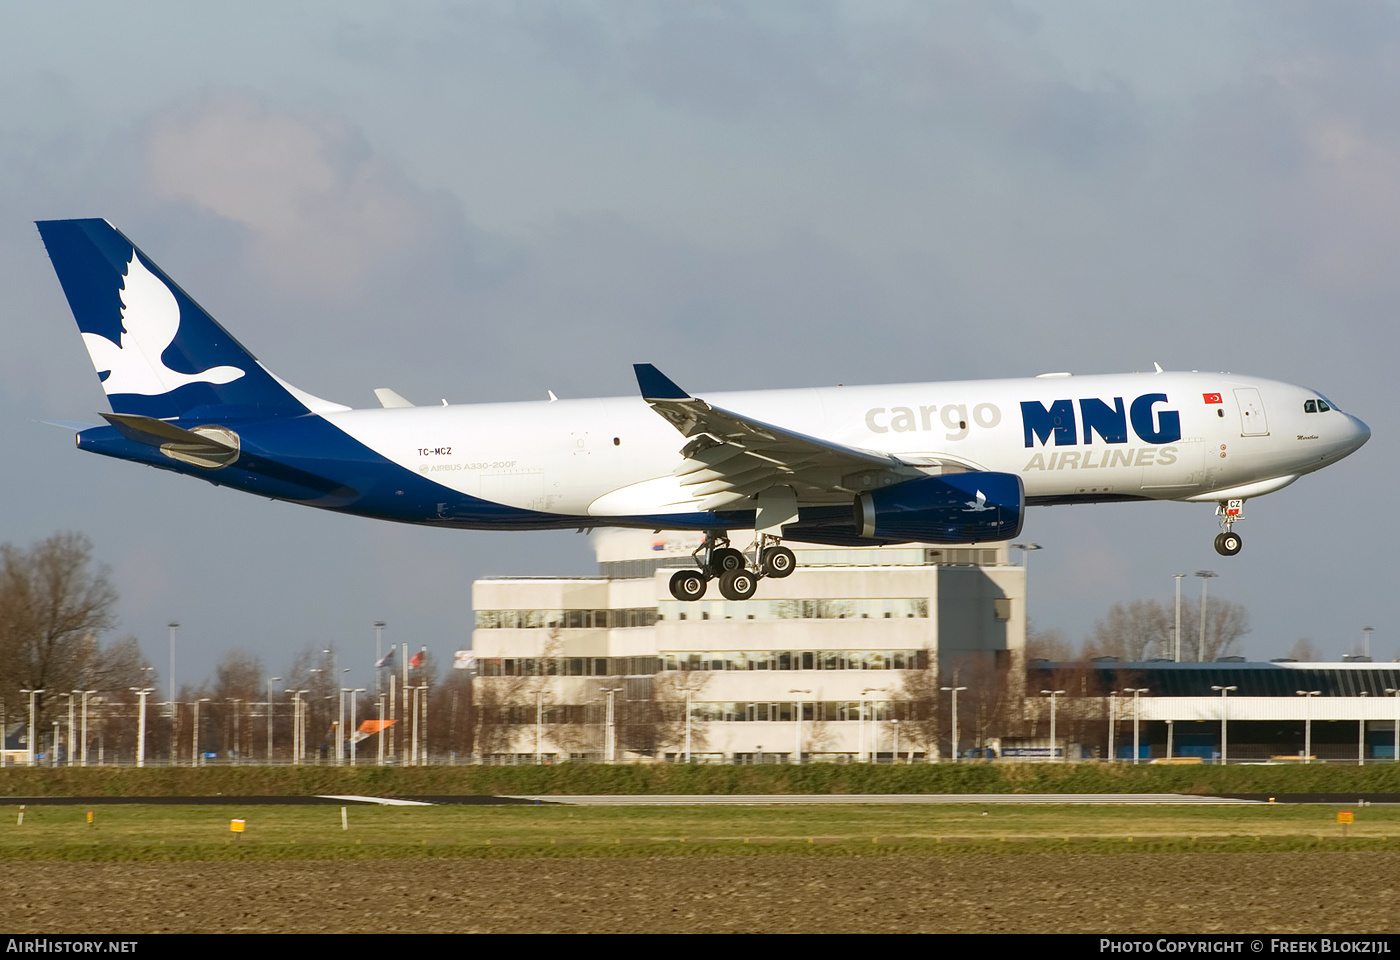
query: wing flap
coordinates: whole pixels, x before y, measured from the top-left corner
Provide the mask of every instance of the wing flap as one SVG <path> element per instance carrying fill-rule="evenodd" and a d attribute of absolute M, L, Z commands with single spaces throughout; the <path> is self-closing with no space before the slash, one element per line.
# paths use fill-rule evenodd
<path fill-rule="evenodd" d="M 921 476 L 927 473 L 888 454 L 835 443 L 729 411 L 692 396 L 649 364 L 636 364 L 636 372 L 643 399 L 690 441 L 679 450 L 683 458 L 673 472 L 688 493 L 706 498 L 700 508 L 708 510 L 754 507 L 754 497 L 778 485 L 791 486 L 809 500 L 828 500 Z"/>

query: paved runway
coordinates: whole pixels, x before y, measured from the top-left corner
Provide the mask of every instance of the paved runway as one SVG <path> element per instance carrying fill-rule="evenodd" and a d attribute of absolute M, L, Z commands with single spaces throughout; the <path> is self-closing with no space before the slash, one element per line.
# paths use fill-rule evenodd
<path fill-rule="evenodd" d="M 805 805 L 820 804 L 1065 804 L 1118 805 L 1243 805 L 1267 802 L 1253 799 L 1189 796 L 1166 794 L 907 794 L 885 795 L 846 794 L 800 795 L 546 795 L 511 798 L 519 800 L 535 800 L 542 803 L 593 806 L 749 805 L 756 804 Z"/>

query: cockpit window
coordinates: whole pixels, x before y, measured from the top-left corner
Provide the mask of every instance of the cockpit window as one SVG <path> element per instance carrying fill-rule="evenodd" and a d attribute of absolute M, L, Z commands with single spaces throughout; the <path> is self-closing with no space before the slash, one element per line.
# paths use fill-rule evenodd
<path fill-rule="evenodd" d="M 1318 399 L 1318 412 L 1328 412 L 1331 408 L 1326 400 Z"/>
<path fill-rule="evenodd" d="M 1317 401 L 1313 399 L 1310 399 L 1305 401 L 1304 407 L 1305 413 L 1317 413 Z"/>

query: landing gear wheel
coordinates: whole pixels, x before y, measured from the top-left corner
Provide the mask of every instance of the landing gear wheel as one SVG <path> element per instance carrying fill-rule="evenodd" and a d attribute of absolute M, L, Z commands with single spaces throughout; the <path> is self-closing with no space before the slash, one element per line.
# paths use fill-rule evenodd
<path fill-rule="evenodd" d="M 751 598 L 757 590 L 758 579 L 755 575 L 744 570 L 730 570 L 722 575 L 719 579 L 720 592 L 728 600 L 746 600 Z"/>
<path fill-rule="evenodd" d="M 703 597 L 707 589 L 708 581 L 706 577 L 698 571 L 684 570 L 677 572 L 671 577 L 669 585 L 670 591 L 675 599 L 683 601 L 697 600 Z"/>
<path fill-rule="evenodd" d="M 784 578 L 791 575 L 795 569 L 795 556 L 792 550 L 785 547 L 778 546 L 765 549 L 763 553 L 761 565 L 763 574 L 768 577 L 777 578 Z"/>
<path fill-rule="evenodd" d="M 725 547 L 713 551 L 711 557 L 711 574 L 716 577 L 721 577 L 724 573 L 734 570 L 743 570 L 746 565 L 745 557 L 739 550 Z"/>
<path fill-rule="evenodd" d="M 1231 532 L 1223 532 L 1216 537 L 1214 544 L 1216 551 L 1223 556 L 1233 556 L 1239 553 L 1242 547 L 1242 540 L 1240 536 Z"/>

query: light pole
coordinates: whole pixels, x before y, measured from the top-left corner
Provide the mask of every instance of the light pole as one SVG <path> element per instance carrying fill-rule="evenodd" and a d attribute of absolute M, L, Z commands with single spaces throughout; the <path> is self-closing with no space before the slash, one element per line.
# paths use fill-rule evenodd
<path fill-rule="evenodd" d="M 357 693 L 366 692 L 366 688 L 353 688 L 350 692 L 350 722 L 349 739 L 350 765 L 355 767 L 357 758 L 357 743 L 355 736 L 357 729 Z"/>
<path fill-rule="evenodd" d="M 1228 763 L 1227 748 L 1228 695 L 1229 692 L 1237 690 L 1236 685 L 1224 686 L 1212 685 L 1211 689 L 1220 691 L 1222 697 L 1221 734 L 1221 764 L 1224 765 Z"/>
<path fill-rule="evenodd" d="M 75 736 L 75 702 L 72 695 L 78 691 L 58 694 L 68 698 L 68 715 L 67 736 L 65 760 L 65 766 L 71 766 L 75 748 L 74 740 Z M 55 739 L 54 746 L 55 758 L 56 760 L 58 743 Z"/>
<path fill-rule="evenodd" d="M 296 753 L 296 762 L 299 766 L 305 761 L 307 750 L 307 730 L 309 723 L 309 708 L 310 702 L 307 696 L 311 691 L 307 689 L 300 689 L 295 692 L 297 697 L 299 709 L 298 713 L 297 738 L 295 749 Z"/>
<path fill-rule="evenodd" d="M 1306 706 L 1305 732 L 1304 763 L 1311 763 L 1312 758 L 1311 741 L 1311 729 L 1312 715 L 1311 698 L 1320 695 L 1320 691 L 1316 690 L 1309 691 L 1297 690 L 1296 695 L 1308 698 Z"/>
<path fill-rule="evenodd" d="M 385 621 L 374 621 L 373 625 L 375 629 L 376 641 L 375 662 L 375 669 L 376 697 L 382 696 L 382 680 L 379 665 L 382 658 L 381 652 L 383 631 L 386 625 Z"/>
<path fill-rule="evenodd" d="M 233 747 L 230 752 L 234 765 L 239 765 L 241 760 L 240 717 L 242 700 L 237 698 L 229 698 L 228 702 L 233 705 Z"/>
<path fill-rule="evenodd" d="M 614 705 L 616 692 L 621 692 L 624 688 L 613 688 L 603 688 L 603 692 L 607 694 L 606 701 L 605 755 L 605 762 L 612 763 L 616 761 L 616 742 Z"/>
<path fill-rule="evenodd" d="M 878 723 L 874 706 L 869 697 L 870 694 L 890 694 L 887 688 L 865 688 L 861 694 L 861 740 L 864 741 L 866 712 L 870 713 L 870 745 L 867 751 L 867 763 L 877 763 Z M 866 706 L 869 702 L 870 706 L 868 711 Z"/>
<path fill-rule="evenodd" d="M 192 766 L 200 766 L 199 735 L 199 717 L 200 709 L 199 704 L 206 702 L 210 702 L 210 698 L 199 698 L 194 701 L 192 740 Z"/>
<path fill-rule="evenodd" d="M 948 686 L 939 688 L 943 691 L 951 692 L 951 731 L 952 737 L 951 744 L 954 763 L 958 762 L 958 724 L 957 695 L 959 691 L 967 690 L 967 686 Z"/>
<path fill-rule="evenodd" d="M 27 742 L 27 765 L 33 767 L 36 763 L 36 753 L 35 749 L 36 737 L 36 699 L 37 695 L 44 693 L 45 689 L 22 689 L 21 693 L 29 695 L 29 716 Z"/>
<path fill-rule="evenodd" d="M 96 693 L 95 689 L 79 691 L 82 696 L 81 719 L 81 766 L 87 766 L 89 741 L 88 732 L 88 697 Z"/>
<path fill-rule="evenodd" d="M 75 704 L 74 695 L 82 691 L 76 690 L 61 695 L 68 697 L 68 723 L 66 749 L 65 766 L 72 766 L 76 747 L 75 738 L 76 734 L 75 713 Z"/>
<path fill-rule="evenodd" d="M 1364 738 L 1366 721 L 1364 707 L 1358 710 L 1360 717 L 1358 723 L 1358 765 L 1364 765 L 1365 755 L 1365 743 Z M 1369 697 L 1369 691 L 1359 691 L 1359 697 Z"/>
<path fill-rule="evenodd" d="M 1181 662 L 1181 582 L 1186 574 L 1177 574 L 1173 576 L 1175 584 L 1175 619 L 1174 642 L 1174 662 Z"/>
<path fill-rule="evenodd" d="M 1049 697 L 1050 709 L 1050 745 L 1052 762 L 1060 759 L 1057 750 L 1056 709 L 1056 698 L 1065 694 L 1066 690 L 1056 690 L 1042 689 L 1041 694 Z"/>
<path fill-rule="evenodd" d="M 283 691 L 291 697 L 293 709 L 293 729 L 292 734 L 291 761 L 293 765 L 300 765 L 302 760 L 302 729 L 304 712 L 303 711 L 304 706 L 302 696 L 307 691 L 296 689 L 290 689 Z"/>
<path fill-rule="evenodd" d="M 1023 589 L 1023 603 L 1024 605 L 1028 591 L 1028 558 L 1031 552 L 1042 549 L 1041 545 L 1033 543 L 1014 543 L 1010 545 L 1011 549 L 1019 549 L 1022 553 L 1022 561 L 1023 577 L 1027 582 Z"/>
<path fill-rule="evenodd" d="M 542 764 L 543 709 L 543 687 L 537 689 L 536 700 L 535 750 L 535 761 L 536 765 Z"/>
<path fill-rule="evenodd" d="M 345 716 L 345 695 L 347 688 L 340 686 L 337 699 L 338 710 L 337 714 L 335 743 L 336 755 L 335 766 L 343 765 L 345 751 L 343 743 Z M 336 679 L 340 680 L 338 674 Z"/>
<path fill-rule="evenodd" d="M 1396 713 L 1393 739 L 1392 754 L 1392 762 L 1400 762 L 1400 688 L 1386 688 L 1386 694 L 1394 695 L 1396 704 Z"/>
<path fill-rule="evenodd" d="M 139 704 L 137 750 L 137 767 L 144 767 L 145 755 L 146 700 L 147 696 L 155 690 L 151 688 L 133 688 L 129 688 L 138 694 Z"/>
<path fill-rule="evenodd" d="M 803 700 L 799 699 L 794 703 L 795 737 L 795 748 L 794 759 L 797 764 L 802 764 L 802 724 Z M 811 694 L 811 689 L 792 689 L 788 692 L 795 694 Z"/>
<path fill-rule="evenodd" d="M 376 698 L 378 713 L 379 729 L 376 735 L 377 743 L 377 765 L 383 767 L 385 760 L 385 731 L 384 727 L 385 709 L 385 698 L 381 692 Z"/>
<path fill-rule="evenodd" d="M 1108 695 L 1108 727 L 1107 760 L 1111 762 L 1116 760 L 1116 698 L 1119 691 L 1113 690 Z"/>
<path fill-rule="evenodd" d="M 1148 692 L 1148 688 L 1124 688 L 1124 692 L 1133 694 L 1133 756 L 1132 761 L 1133 765 L 1138 765 L 1140 756 L 1139 722 L 1140 718 L 1140 693 Z"/>
<path fill-rule="evenodd" d="M 692 763 L 692 691 L 686 690 L 684 741 L 685 763 Z"/>
<path fill-rule="evenodd" d="M 269 677 L 267 685 L 266 721 L 267 733 L 267 762 L 270 766 L 273 761 L 273 716 L 272 683 L 282 681 L 282 677 Z"/>
<path fill-rule="evenodd" d="M 175 689 L 175 640 L 176 632 L 181 625 L 177 622 L 172 621 L 168 623 L 169 635 L 169 677 L 167 685 L 168 691 L 167 699 L 171 703 L 172 715 L 174 715 Z"/>
<path fill-rule="evenodd" d="M 1195 576 L 1202 579 L 1202 594 L 1200 616 L 1200 628 L 1197 652 L 1195 659 L 1198 663 L 1203 659 L 1205 644 L 1207 616 L 1207 587 L 1209 579 L 1215 578 L 1219 575 L 1209 570 L 1196 571 Z"/>

